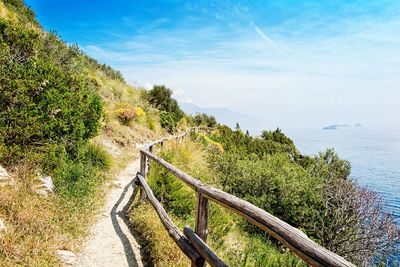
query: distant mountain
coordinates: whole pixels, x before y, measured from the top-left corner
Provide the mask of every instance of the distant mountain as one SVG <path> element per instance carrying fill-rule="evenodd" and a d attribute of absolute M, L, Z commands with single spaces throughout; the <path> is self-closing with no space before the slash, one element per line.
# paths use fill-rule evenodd
<path fill-rule="evenodd" d="M 335 130 L 339 128 L 341 128 L 352 127 L 351 125 L 345 124 L 334 124 L 329 126 L 323 127 L 323 130 Z M 359 123 L 355 123 L 353 127 L 357 127 L 361 127 L 363 126 Z"/>
<path fill-rule="evenodd" d="M 205 113 L 211 115 L 215 117 L 219 123 L 225 124 L 233 128 L 234 128 L 237 122 L 238 122 L 242 130 L 252 129 L 250 128 L 260 120 L 250 115 L 245 114 L 237 112 L 225 107 L 217 108 L 206 108 L 200 107 L 194 104 L 189 103 L 179 102 L 180 107 L 188 114 L 192 115 L 196 115 L 198 113 Z"/>

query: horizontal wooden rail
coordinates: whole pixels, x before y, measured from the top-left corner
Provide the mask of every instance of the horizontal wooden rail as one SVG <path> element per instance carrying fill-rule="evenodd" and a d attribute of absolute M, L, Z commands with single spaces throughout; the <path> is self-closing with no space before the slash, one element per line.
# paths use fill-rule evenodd
<path fill-rule="evenodd" d="M 196 250 L 191 243 L 179 230 L 174 224 L 169 217 L 164 209 L 155 197 L 152 191 L 144 178 L 141 174 L 137 174 L 137 178 L 145 193 L 147 198 L 152 205 L 156 211 L 162 223 L 168 232 L 171 237 L 180 248 L 193 262 L 197 263 L 202 261 L 203 259 Z"/>
<path fill-rule="evenodd" d="M 151 141 L 147 143 L 136 146 L 142 149 L 148 150 L 152 147 L 156 145 L 162 144 L 166 141 L 173 140 L 179 140 L 179 139 L 184 137 L 190 133 L 193 132 L 203 131 L 204 132 L 209 132 L 213 130 L 215 128 L 209 127 L 200 126 L 196 127 L 192 127 L 188 129 L 184 132 L 180 134 L 171 136 L 164 137 L 157 140 Z"/>
<path fill-rule="evenodd" d="M 220 204 L 233 211 L 253 224 L 257 226 L 281 242 L 286 246 L 294 253 L 313 266 L 355 266 L 338 255 L 322 247 L 307 237 L 303 232 L 265 211 L 248 202 L 227 193 L 223 191 L 204 184 L 198 180 L 180 170 L 163 159 L 145 150 L 141 150 L 141 153 L 161 165 L 189 186 L 208 199 Z"/>
<path fill-rule="evenodd" d="M 195 233 L 194 233 L 192 229 L 187 226 L 186 226 L 183 231 L 185 235 L 190 241 L 197 250 L 202 257 L 213 267 L 226 267 L 229 265 L 227 265 L 215 254 L 199 236 Z"/>

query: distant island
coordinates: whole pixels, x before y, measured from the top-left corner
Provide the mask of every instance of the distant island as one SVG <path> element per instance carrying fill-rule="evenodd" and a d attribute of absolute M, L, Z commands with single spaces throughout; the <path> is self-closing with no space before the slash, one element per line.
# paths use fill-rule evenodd
<path fill-rule="evenodd" d="M 323 127 L 323 130 L 335 130 L 339 128 L 341 128 L 352 127 L 351 125 L 345 124 L 334 124 L 329 126 Z M 363 126 L 359 123 L 355 123 L 353 127 L 357 127 L 361 127 Z"/>

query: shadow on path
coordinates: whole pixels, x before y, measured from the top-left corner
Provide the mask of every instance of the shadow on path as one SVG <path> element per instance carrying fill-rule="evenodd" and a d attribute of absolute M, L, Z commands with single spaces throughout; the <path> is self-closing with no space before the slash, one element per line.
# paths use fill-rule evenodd
<path fill-rule="evenodd" d="M 125 254 L 129 267 L 137 267 L 139 266 L 131 243 L 126 234 L 133 234 L 131 224 L 127 215 L 129 208 L 133 202 L 134 198 L 138 191 L 138 187 L 135 184 L 135 179 L 131 179 L 133 180 L 125 186 L 121 195 L 117 202 L 113 207 L 110 214 L 111 216 L 112 223 L 116 233 L 120 239 L 123 245 Z M 124 233 L 122 222 L 124 224 L 130 233 Z M 132 191 L 131 196 L 126 195 L 130 192 L 128 191 Z M 127 197 L 129 197 L 128 201 L 124 204 L 125 201 Z M 121 209 L 120 205 L 124 205 Z M 120 218 L 120 220 L 117 219 Z"/>

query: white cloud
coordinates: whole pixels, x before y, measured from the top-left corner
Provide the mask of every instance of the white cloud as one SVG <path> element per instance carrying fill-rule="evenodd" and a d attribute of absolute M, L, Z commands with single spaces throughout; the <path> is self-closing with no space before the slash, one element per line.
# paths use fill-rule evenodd
<path fill-rule="evenodd" d="M 130 83 L 164 84 L 175 89 L 174 96 L 181 101 L 206 106 L 227 106 L 242 112 L 263 115 L 268 123 L 294 124 L 327 123 L 325 122 L 348 120 L 353 121 L 390 122 L 395 121 L 392 114 L 400 114 L 398 102 L 400 98 L 400 58 L 396 56 L 400 53 L 400 19 L 384 19 L 372 21 L 362 18 L 352 20 L 338 22 L 336 32 L 322 32 L 315 32 L 314 36 L 309 34 L 315 27 L 307 22 L 297 22 L 296 28 L 290 35 L 280 34 L 281 27 L 290 28 L 285 25 L 278 25 L 267 28 L 274 38 L 273 42 L 257 25 L 240 27 L 223 35 L 217 29 L 210 27 L 190 31 L 179 29 L 172 31 L 155 30 L 119 43 L 93 45 L 84 47 L 85 51 L 121 70 Z M 266 41 L 274 50 L 265 46 Z M 229 19 L 221 15 L 220 20 Z"/>

